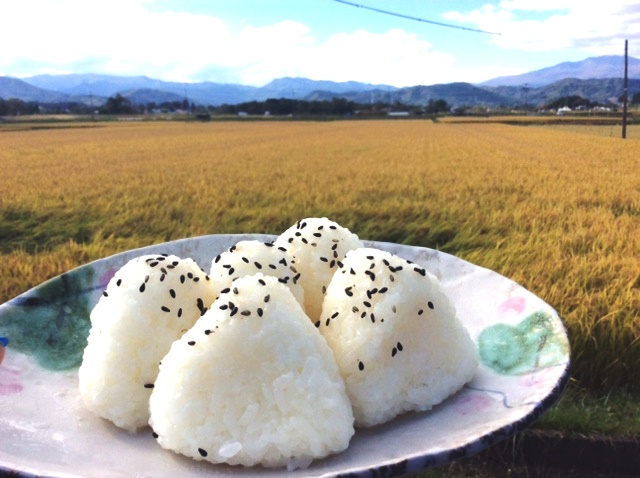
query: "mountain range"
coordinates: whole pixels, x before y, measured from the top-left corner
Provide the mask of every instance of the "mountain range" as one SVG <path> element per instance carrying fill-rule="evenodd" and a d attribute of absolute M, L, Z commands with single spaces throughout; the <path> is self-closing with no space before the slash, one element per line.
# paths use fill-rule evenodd
<path fill-rule="evenodd" d="M 620 56 L 600 56 L 577 62 L 568 62 L 515 76 L 498 77 L 479 84 L 459 82 L 426 86 L 422 85 L 400 88 L 387 85 L 375 85 L 353 81 L 345 82 L 320 81 L 301 78 L 279 78 L 261 87 L 210 82 L 190 83 L 167 82 L 142 76 L 130 77 L 96 74 L 39 75 L 21 79 L 0 76 L 0 98 L 46 103 L 75 102 L 97 105 L 104 103 L 108 97 L 119 94 L 138 104 L 157 103 L 187 100 L 196 104 L 209 105 L 236 104 L 252 101 L 263 101 L 270 98 L 287 98 L 309 100 L 329 100 L 335 97 L 342 97 L 358 103 L 382 102 L 421 105 L 431 100 L 443 99 L 453 106 L 465 105 L 506 106 L 517 104 L 539 105 L 563 96 L 577 95 L 602 103 L 618 98 L 623 92 L 624 57 Z M 640 59 L 628 58 L 629 92 L 640 91 Z"/>

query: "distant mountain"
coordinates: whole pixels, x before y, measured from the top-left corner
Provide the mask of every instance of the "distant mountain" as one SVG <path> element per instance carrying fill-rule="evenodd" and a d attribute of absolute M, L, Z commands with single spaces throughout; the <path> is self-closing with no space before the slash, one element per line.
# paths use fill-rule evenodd
<path fill-rule="evenodd" d="M 120 76 L 96 74 L 70 74 L 66 75 L 40 75 L 24 78 L 25 82 L 38 87 L 59 91 L 71 95 L 94 95 L 106 97 L 113 96 L 119 93 L 126 97 L 123 92 L 142 90 L 146 91 L 145 96 L 150 101 L 158 102 L 168 101 L 163 98 L 169 93 L 179 96 L 181 100 L 186 98 L 190 101 L 201 104 L 209 104 L 236 103 L 241 102 L 252 95 L 257 88 L 255 87 L 232 84 L 224 84 L 208 82 L 194 83 L 167 82 L 142 76 Z M 155 98 L 149 93 L 154 90 L 158 92 Z"/>
<path fill-rule="evenodd" d="M 386 85 L 375 85 L 352 81 L 342 82 L 338 82 L 319 80 L 312 80 L 304 78 L 296 78 L 287 77 L 276 79 L 264 86 L 259 88 L 257 93 L 258 97 L 264 99 L 281 97 L 299 99 L 306 97 L 315 91 L 327 91 L 340 94 L 347 93 L 365 92 L 373 90 L 390 91 L 398 90 L 397 87 Z"/>
<path fill-rule="evenodd" d="M 329 100 L 336 96 L 339 96 L 353 102 L 365 104 L 377 102 L 392 103 L 397 102 L 410 105 L 425 105 L 431 100 L 444 100 L 452 106 L 471 105 L 497 106 L 511 104 L 510 99 L 488 90 L 466 83 L 459 82 L 447 84 L 440 84 L 428 86 L 417 86 L 398 89 L 391 91 L 376 90 L 338 94 L 330 91 L 316 91 L 304 98 L 309 101 L 316 100 Z"/>
<path fill-rule="evenodd" d="M 261 87 L 209 82 L 191 83 L 167 82 L 142 76 L 127 77 L 97 74 L 39 75 L 22 79 L 0 77 L 0 99 L 16 98 L 26 101 L 53 102 L 72 101 L 99 106 L 110 96 L 121 94 L 136 103 L 179 101 L 186 99 L 190 102 L 201 105 L 237 104 L 252 101 L 262 101 L 272 98 L 291 98 L 309 100 L 330 100 L 335 97 L 341 97 L 362 104 L 377 102 L 425 105 L 430 100 L 442 99 L 453 106 L 469 106 L 478 105 L 490 107 L 509 106 L 520 104 L 540 105 L 563 96 L 578 95 L 590 100 L 605 103 L 622 95 L 623 56 L 601 56 L 578 62 L 567 62 L 518 76 L 496 78 L 479 85 L 461 82 L 425 86 L 421 85 L 403 88 L 350 81 L 346 82 L 321 81 L 302 78 L 279 78 Z M 629 57 L 629 96 L 640 91 L 640 60 Z"/>
<path fill-rule="evenodd" d="M 549 67 L 519 75 L 498 77 L 479 84 L 478 86 L 487 86 L 491 87 L 504 86 L 523 86 L 538 87 L 550 84 L 568 78 L 573 78 L 583 80 L 591 79 L 624 78 L 624 56 L 601 56 L 589 58 L 576 62 L 565 62 Z M 640 59 L 628 58 L 628 78 L 640 78 Z"/>
<path fill-rule="evenodd" d="M 41 103 L 68 101 L 69 97 L 65 94 L 36 87 L 22 80 L 10 77 L 0 77 L 0 98 L 7 99 L 16 98 L 26 102 L 43 102 Z"/>

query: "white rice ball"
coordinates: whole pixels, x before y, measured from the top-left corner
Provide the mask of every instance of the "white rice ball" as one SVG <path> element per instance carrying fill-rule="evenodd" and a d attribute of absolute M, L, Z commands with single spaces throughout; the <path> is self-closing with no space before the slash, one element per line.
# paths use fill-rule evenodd
<path fill-rule="evenodd" d="M 452 305 L 443 292 L 437 278 L 422 268 L 390 253 L 372 248 L 362 248 L 347 253 L 340 271 L 335 274 L 327 289 L 319 329 L 333 350 L 350 397 L 357 426 L 367 427 L 385 422 L 404 412 L 428 410 L 458 390 L 473 377 L 477 366 L 476 346 L 458 318 Z"/>
<path fill-rule="evenodd" d="M 295 260 L 287 253 L 285 248 L 276 246 L 272 243 L 265 243 L 255 240 L 248 240 L 239 242 L 226 251 L 215 257 L 211 262 L 210 274 L 217 297 L 221 291 L 229 288 L 234 280 L 240 277 L 260 273 L 275 277 L 289 288 L 300 304 L 304 305 L 304 290 L 298 280 L 300 275 L 295 268 Z"/>
<path fill-rule="evenodd" d="M 357 235 L 335 222 L 324 218 L 308 218 L 299 221 L 281 234 L 274 242 L 275 246 L 287 248 L 288 253 L 297 261 L 295 266 L 300 275 L 300 282 L 304 290 L 304 309 L 314 324 L 320 319 L 325 291 L 334 273 L 338 268 L 348 251 L 364 246 Z"/>
<path fill-rule="evenodd" d="M 149 417 L 148 401 L 158 370 L 158 363 L 167 352 L 172 342 L 181 336 L 204 313 L 215 298 L 210 279 L 193 260 L 180 258 L 172 255 L 146 255 L 131 260 L 116 272 L 91 314 L 91 328 L 79 373 L 79 384 L 81 396 L 87 408 L 99 416 L 109 420 L 119 427 L 132 431 L 147 425 Z"/>
<path fill-rule="evenodd" d="M 332 352 L 321 335 L 308 319 L 289 289 L 272 277 L 258 274 L 237 279 L 229 292 L 222 293 L 209 310 L 182 338 L 174 343 L 162 363 L 150 400 L 151 424 L 160 446 L 199 460 L 235 465 L 296 468 L 307 466 L 311 461 L 345 449 L 354 433 L 352 409 Z"/>

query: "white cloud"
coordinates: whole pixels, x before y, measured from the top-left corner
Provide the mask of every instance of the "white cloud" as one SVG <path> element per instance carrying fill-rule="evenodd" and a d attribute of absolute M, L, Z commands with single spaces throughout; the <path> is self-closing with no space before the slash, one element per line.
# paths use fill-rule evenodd
<path fill-rule="evenodd" d="M 579 2 L 571 0 L 506 0 L 496 6 L 487 4 L 481 8 L 465 13 L 455 11 L 449 12 L 445 15 L 447 19 L 474 25 L 482 29 L 499 32 L 501 36 L 495 36 L 491 39 L 498 47 L 535 52 L 577 48 L 589 55 L 622 54 L 623 39 L 640 40 L 640 7 L 635 0 L 608 0 L 600 2 Z M 537 13 L 533 19 L 523 20 L 523 14 Z"/>
<path fill-rule="evenodd" d="M 88 1 L 84 0 L 22 0 L 0 3 L 0 16 L 3 20 L 3 27 L 0 31 L 0 44 L 13 46 L 0 50 L 0 74 L 24 76 L 42 73 L 95 72 L 125 75 L 143 75 L 173 81 L 221 81 L 260 85 L 281 76 L 297 76 L 338 81 L 352 80 L 401 86 L 451 81 L 454 59 L 451 55 L 435 51 L 429 43 L 403 30 L 395 29 L 376 34 L 363 31 L 336 34 L 322 41 L 314 37 L 308 26 L 288 20 L 262 27 L 248 26 L 234 32 L 218 19 L 212 16 L 187 13 L 150 11 L 147 0 Z"/>

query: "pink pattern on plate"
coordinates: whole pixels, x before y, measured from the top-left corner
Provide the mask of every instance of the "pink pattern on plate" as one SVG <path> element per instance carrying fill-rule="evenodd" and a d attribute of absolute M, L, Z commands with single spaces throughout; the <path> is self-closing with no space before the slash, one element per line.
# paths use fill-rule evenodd
<path fill-rule="evenodd" d="M 5 365 L 0 365 L 0 395 L 10 395 L 19 393 L 23 390 L 23 386 L 20 382 L 20 373 L 19 369 Z"/>
<path fill-rule="evenodd" d="M 104 289 L 106 289 L 106 287 L 117 271 L 119 269 L 111 268 L 106 271 L 100 276 L 98 284 Z"/>
<path fill-rule="evenodd" d="M 512 297 L 499 304 L 498 311 L 499 315 L 504 315 L 510 311 L 513 311 L 520 315 L 524 311 L 526 303 L 526 299 L 522 297 Z"/>
<path fill-rule="evenodd" d="M 452 402 L 451 405 L 459 415 L 466 415 L 478 413 L 488 408 L 492 407 L 495 401 L 489 394 L 483 391 L 469 390 L 468 393 L 462 393 L 457 395 Z"/>

